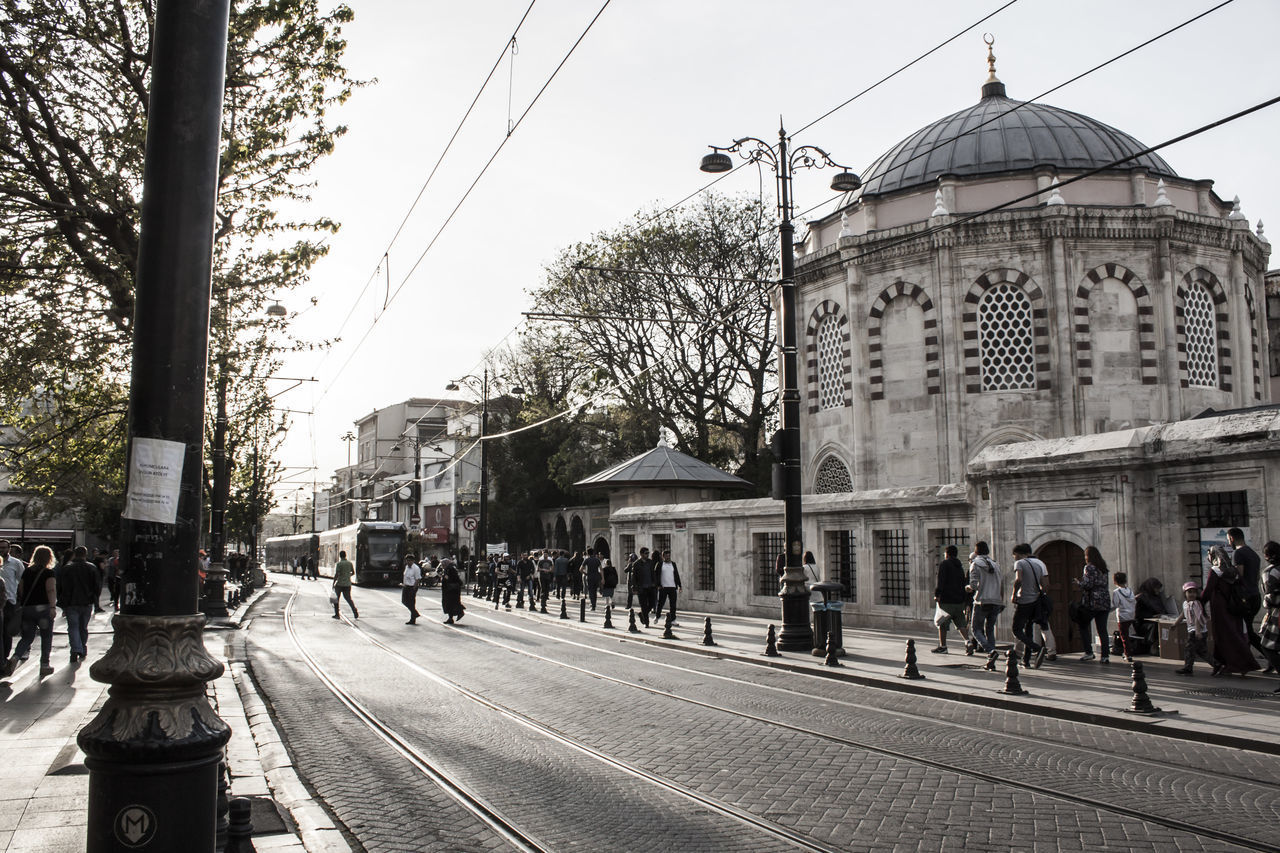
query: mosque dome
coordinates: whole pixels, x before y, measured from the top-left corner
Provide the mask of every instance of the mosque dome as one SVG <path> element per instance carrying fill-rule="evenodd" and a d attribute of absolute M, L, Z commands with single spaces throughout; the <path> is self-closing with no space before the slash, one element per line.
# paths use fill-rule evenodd
<path fill-rule="evenodd" d="M 974 106 L 945 117 L 917 131 L 884 154 L 863 174 L 864 195 L 880 195 L 934 184 L 940 175 L 967 177 L 1015 172 L 1046 166 L 1075 171 L 1104 167 L 1120 158 L 1142 151 L 1147 147 L 1124 132 L 1084 115 L 1041 103 L 1017 101 L 1006 96 L 1005 85 L 993 77 L 982 88 L 982 99 Z M 1169 165 L 1155 153 L 1147 153 L 1116 168 L 1124 170 L 1141 167 L 1164 177 L 1178 177 Z"/>

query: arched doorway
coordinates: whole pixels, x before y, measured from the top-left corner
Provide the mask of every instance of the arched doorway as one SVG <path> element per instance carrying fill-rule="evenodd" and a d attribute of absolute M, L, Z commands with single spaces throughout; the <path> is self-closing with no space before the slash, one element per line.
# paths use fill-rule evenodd
<path fill-rule="evenodd" d="M 583 523 L 580 517 L 576 515 L 572 517 L 569 534 L 570 544 L 568 550 L 573 553 L 580 553 L 585 551 L 586 547 L 586 535 Z"/>
<path fill-rule="evenodd" d="M 1083 652 L 1079 626 L 1072 624 L 1069 617 L 1070 603 L 1079 599 L 1079 593 L 1071 579 L 1078 579 L 1084 560 L 1083 549 L 1074 543 L 1064 540 L 1055 540 L 1042 545 L 1035 554 L 1045 564 L 1048 572 L 1044 586 L 1053 601 L 1053 611 L 1050 617 L 1050 625 L 1053 631 L 1059 653 Z"/>
<path fill-rule="evenodd" d="M 609 542 L 605 537 L 598 537 L 592 545 L 598 557 L 602 560 L 611 556 Z"/>
<path fill-rule="evenodd" d="M 569 550 L 570 545 L 569 540 L 568 529 L 562 515 L 556 518 L 554 534 L 551 545 L 554 549 L 561 550 Z"/>

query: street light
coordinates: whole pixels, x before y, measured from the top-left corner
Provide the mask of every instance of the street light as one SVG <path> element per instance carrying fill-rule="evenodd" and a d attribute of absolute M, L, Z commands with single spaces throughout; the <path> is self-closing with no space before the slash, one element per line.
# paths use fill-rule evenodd
<path fill-rule="evenodd" d="M 482 374 L 482 410 L 480 434 L 479 439 L 481 456 L 480 461 L 479 511 L 475 543 L 487 555 L 487 500 L 488 486 L 487 463 L 487 444 L 486 440 L 489 396 L 489 372 L 486 366 Z M 475 376 L 467 376 L 451 382 L 446 387 L 446 391 L 455 392 L 460 390 L 460 382 L 466 379 L 476 380 Z M 523 396 L 525 390 L 517 384 L 511 388 L 509 393 L 515 396 Z"/>
<path fill-rule="evenodd" d="M 713 150 L 702 158 L 700 170 L 720 174 L 733 169 L 732 152 L 750 162 L 768 165 L 775 173 L 777 180 L 781 265 L 779 326 L 781 339 L 781 379 L 782 427 L 775 439 L 780 448 L 781 472 L 775 472 L 775 495 L 780 490 L 784 501 L 785 553 L 785 571 L 780 592 L 783 628 L 777 644 L 782 650 L 809 650 L 814 640 L 808 619 L 808 598 L 802 566 L 803 536 L 801 509 L 800 404 L 797 356 L 797 300 L 794 276 L 794 237 L 792 197 L 792 172 L 797 168 L 822 168 L 829 166 L 841 170 L 832 180 L 831 189 L 848 193 L 861 187 L 861 179 L 846 167 L 834 162 L 825 150 L 813 146 L 803 146 L 788 153 L 788 135 L 780 124 L 777 149 L 756 137 L 742 137 L 726 147 L 710 146 Z"/>

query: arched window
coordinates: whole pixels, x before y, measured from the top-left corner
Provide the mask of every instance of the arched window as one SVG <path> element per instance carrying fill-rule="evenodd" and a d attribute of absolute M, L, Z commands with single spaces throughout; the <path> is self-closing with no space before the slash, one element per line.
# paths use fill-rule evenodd
<path fill-rule="evenodd" d="M 829 456 L 823 460 L 818 469 L 815 486 L 815 493 L 819 494 L 840 493 L 854 491 L 848 468 L 837 457 Z"/>
<path fill-rule="evenodd" d="M 1018 286 L 1008 282 L 1000 282 L 991 286 L 983 293 L 978 305 L 978 323 L 982 386 L 983 391 L 1036 389 L 1036 363 L 1034 350 L 1031 302 Z"/>
<path fill-rule="evenodd" d="M 845 403 L 844 392 L 844 364 L 842 335 L 838 316 L 830 313 L 819 322 L 817 335 L 819 408 L 825 409 L 842 407 Z"/>
<path fill-rule="evenodd" d="M 1184 306 L 1186 345 L 1186 361 L 1187 381 L 1190 386 L 1216 388 L 1218 384 L 1217 331 L 1213 299 L 1203 284 L 1194 281 L 1186 290 Z"/>

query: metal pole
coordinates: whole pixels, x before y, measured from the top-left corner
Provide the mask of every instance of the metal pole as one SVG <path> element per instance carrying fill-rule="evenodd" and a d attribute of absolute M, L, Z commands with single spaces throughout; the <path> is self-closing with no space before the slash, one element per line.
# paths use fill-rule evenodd
<path fill-rule="evenodd" d="M 476 533 L 477 538 L 474 550 L 477 559 L 487 559 L 487 459 L 487 442 L 485 438 L 487 432 L 488 378 L 487 366 L 483 372 L 482 389 L 482 416 L 480 432 L 480 474 L 479 497 L 479 514 Z"/>
<path fill-rule="evenodd" d="M 780 126 L 777 175 L 780 216 L 781 269 L 779 322 L 782 338 L 781 355 L 782 463 L 784 471 L 784 515 L 786 568 L 779 594 L 782 604 L 782 630 L 776 641 L 780 650 L 807 651 L 812 648 L 813 636 L 808 616 L 808 599 L 802 566 L 803 534 L 802 520 L 800 438 L 800 399 L 798 369 L 797 320 L 797 296 L 794 275 L 794 228 L 792 222 L 791 173 L 785 129 Z"/>
<path fill-rule="evenodd" d="M 204 616 L 197 612 L 197 553 L 201 535 L 203 421 L 219 140 L 230 0 L 157 0 L 156 9 L 135 309 L 125 507 L 121 525 L 122 599 L 111 648 L 91 669 L 92 678 L 110 685 L 107 702 L 77 736 L 89 771 L 87 850 L 91 853 L 214 849 L 218 764 L 231 731 L 206 701 L 205 684 L 221 675 L 224 667 L 207 653 L 203 640 Z"/>

